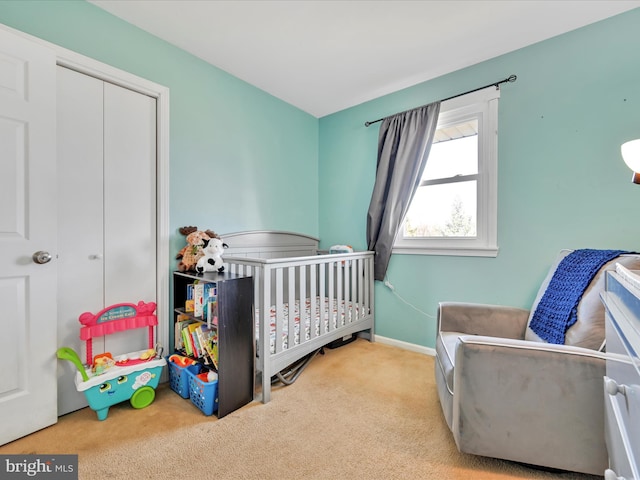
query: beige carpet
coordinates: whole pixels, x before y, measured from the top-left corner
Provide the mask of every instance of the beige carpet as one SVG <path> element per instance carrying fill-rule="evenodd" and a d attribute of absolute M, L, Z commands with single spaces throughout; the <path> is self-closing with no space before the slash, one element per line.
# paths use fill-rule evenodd
<path fill-rule="evenodd" d="M 591 480 L 599 477 L 567 473 L 551 473 L 504 461 L 462 454 L 458 452 L 442 416 L 435 389 L 433 357 L 359 340 L 351 344 L 316 357 L 292 386 L 275 388 L 271 402 L 265 405 L 255 402 L 219 420 L 204 416 L 198 409 L 163 385 L 158 388 L 155 402 L 143 410 L 134 410 L 127 402 L 111 407 L 107 420 L 99 422 L 95 413 L 88 408 L 60 418 L 58 424 L 1 447 L 0 454 L 21 453 L 79 454 L 79 479 L 123 479 L 237 480 L 244 479 L 402 479 L 560 479 Z"/>

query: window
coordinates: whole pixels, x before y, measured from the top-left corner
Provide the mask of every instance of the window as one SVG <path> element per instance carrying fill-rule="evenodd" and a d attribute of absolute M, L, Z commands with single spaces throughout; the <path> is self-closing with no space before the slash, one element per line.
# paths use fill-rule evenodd
<path fill-rule="evenodd" d="M 442 103 L 434 140 L 422 179 L 395 240 L 393 252 L 404 254 L 428 254 L 482 256 L 497 256 L 497 122 L 499 91 L 493 86 Z"/>

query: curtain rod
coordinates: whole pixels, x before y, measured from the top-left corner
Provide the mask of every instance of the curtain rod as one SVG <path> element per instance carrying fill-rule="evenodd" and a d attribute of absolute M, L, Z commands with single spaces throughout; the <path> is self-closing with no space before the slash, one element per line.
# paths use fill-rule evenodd
<path fill-rule="evenodd" d="M 500 84 L 509 82 L 512 83 L 516 81 L 517 77 L 516 75 L 511 75 L 507 78 L 475 89 L 474 89 L 440 100 L 442 102 L 475 92 L 486 88 L 492 86 L 499 88 Z M 368 121 L 363 124 L 367 127 L 371 125 L 382 121 L 391 116 L 400 114 L 401 113 L 405 113 L 415 109 L 423 107 L 427 105 L 422 105 L 424 106 L 417 107 L 400 112 L 372 121 Z"/>

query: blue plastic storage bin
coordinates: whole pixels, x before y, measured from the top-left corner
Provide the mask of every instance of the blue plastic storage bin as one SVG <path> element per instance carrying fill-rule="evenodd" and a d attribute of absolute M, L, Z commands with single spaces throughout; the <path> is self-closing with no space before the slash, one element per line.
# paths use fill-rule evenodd
<path fill-rule="evenodd" d="M 197 377 L 197 374 L 187 370 L 187 373 L 189 385 L 189 397 L 192 403 L 196 406 L 206 415 L 212 415 L 218 408 L 218 379 L 210 382 L 204 382 Z"/>
<path fill-rule="evenodd" d="M 190 372 L 195 375 L 199 374 L 201 369 L 201 364 L 196 364 L 185 367 L 183 367 L 169 360 L 169 357 L 166 358 L 169 371 L 169 378 L 170 388 L 182 397 L 186 399 L 190 397 L 189 392 L 189 378 L 186 372 Z"/>

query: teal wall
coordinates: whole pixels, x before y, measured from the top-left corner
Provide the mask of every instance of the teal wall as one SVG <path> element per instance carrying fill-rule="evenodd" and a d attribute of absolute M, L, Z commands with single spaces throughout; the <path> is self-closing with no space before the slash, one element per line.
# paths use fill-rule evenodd
<path fill-rule="evenodd" d="M 176 231 L 181 225 L 194 225 L 221 233 L 255 229 L 272 229 L 296 231 L 318 236 L 318 119 L 135 27 L 84 1 L 4 1 L 0 2 L 0 23 L 22 31 L 170 88 L 170 219 L 172 257 L 184 244 L 184 237 Z"/>
<path fill-rule="evenodd" d="M 517 82 L 502 86 L 499 113 L 498 241 L 500 250 L 497 258 L 402 255 L 392 255 L 388 275 L 398 294 L 415 308 L 409 306 L 376 281 L 376 331 L 380 335 L 433 348 L 434 344 L 438 301 L 460 301 L 502 304 L 529 308 L 553 258 L 561 248 L 618 248 L 640 251 L 640 187 L 630 182 L 631 174 L 620 157 L 620 145 L 627 140 L 640 137 L 640 8 L 630 12 L 377 99 L 320 119 L 320 234 L 324 245 L 346 242 L 365 249 L 366 215 L 375 175 L 378 125 L 365 128 L 362 123 L 449 96 L 517 74 Z"/>

